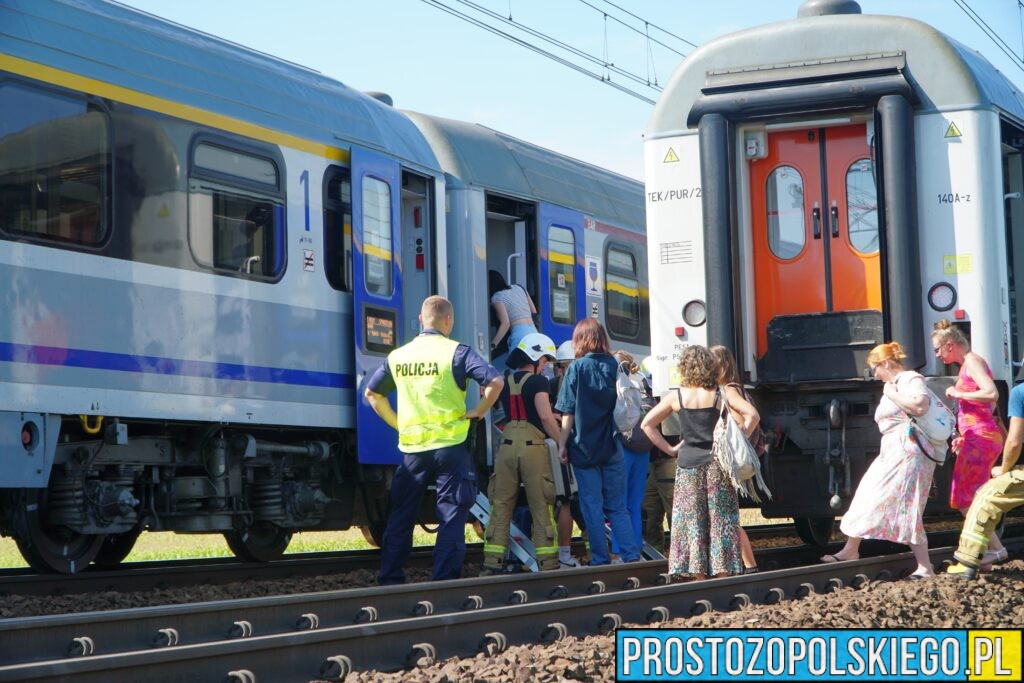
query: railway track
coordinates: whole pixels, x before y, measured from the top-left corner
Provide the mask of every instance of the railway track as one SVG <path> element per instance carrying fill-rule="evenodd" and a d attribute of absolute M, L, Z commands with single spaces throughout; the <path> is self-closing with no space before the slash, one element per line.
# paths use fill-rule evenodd
<path fill-rule="evenodd" d="M 260 603 L 236 601 L 187 607 L 196 619 L 194 629 L 207 628 L 216 639 L 192 643 L 192 632 L 156 626 L 166 622 L 167 608 L 136 610 L 132 622 L 110 627 L 112 632 L 138 631 L 134 646 L 113 650 L 101 639 L 82 635 L 67 641 L 75 626 L 63 617 L 36 618 L 35 630 L 30 620 L 11 620 L 0 633 L 12 652 L 26 652 L 33 646 L 19 634 L 27 630 L 51 645 L 72 650 L 43 661 L 23 661 L 0 667 L 0 682 L 52 679 L 83 681 L 136 680 L 159 681 L 189 680 L 290 681 L 323 678 L 339 680 L 354 668 L 392 670 L 449 657 L 500 651 L 512 643 L 551 642 L 567 636 L 607 633 L 624 623 L 654 623 L 711 610 L 725 611 L 756 603 L 772 603 L 869 581 L 899 579 L 915 566 L 909 552 L 829 565 L 817 565 L 683 584 L 664 583 L 662 561 L 534 574 L 458 580 L 430 585 L 428 607 L 422 584 L 262 599 Z M 933 549 L 932 558 L 937 565 L 952 554 L 952 547 Z M 90 623 L 98 625 L 106 618 L 95 612 Z M 328 614 L 343 622 L 327 626 Z M 238 619 L 242 615 L 259 614 L 251 620 Z"/>
<path fill-rule="evenodd" d="M 710 610 L 728 610 L 754 603 L 770 603 L 871 580 L 899 579 L 911 571 L 915 563 L 908 552 L 864 557 L 854 562 L 786 568 L 749 575 L 682 584 L 667 583 L 664 561 L 449 581 L 183 605 L 0 620 L 0 641 L 6 643 L 0 664 L 0 681 L 53 679 L 89 681 L 132 680 L 170 681 L 190 679 L 247 681 L 246 675 L 266 681 L 343 677 L 348 668 L 397 670 L 424 657 L 431 659 L 473 655 L 477 650 L 501 650 L 508 644 L 551 641 L 569 635 L 584 635 L 608 631 L 623 623 L 651 623 Z M 953 548 L 948 546 L 931 551 L 936 566 L 951 556 Z M 888 544 L 864 544 L 864 553 L 889 551 Z M 1023 534 L 1007 541 L 1012 548 L 1024 546 Z M 809 561 L 811 549 L 802 549 L 804 562 Z"/>
<path fill-rule="evenodd" d="M 28 568 L 0 569 L 0 595 L 60 595 L 112 591 L 129 592 L 195 585 L 216 585 L 234 582 L 282 579 L 340 573 L 362 569 L 376 570 L 379 566 L 379 549 L 293 554 L 271 563 L 250 563 L 227 557 L 129 563 L 116 570 L 99 570 L 92 568 L 74 575 L 38 574 Z M 752 540 L 795 535 L 792 525 L 759 525 L 746 528 Z M 410 556 L 408 567 L 430 567 L 432 561 L 430 548 L 416 548 Z M 482 543 L 467 544 L 466 563 L 482 562 Z"/>

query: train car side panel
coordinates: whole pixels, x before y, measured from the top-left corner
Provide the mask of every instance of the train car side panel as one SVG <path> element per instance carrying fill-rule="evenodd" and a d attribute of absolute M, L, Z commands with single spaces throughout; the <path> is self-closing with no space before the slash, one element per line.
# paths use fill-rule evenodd
<path fill-rule="evenodd" d="M 650 302 L 651 330 L 651 353 L 654 359 L 653 381 L 655 391 L 661 393 L 677 383 L 674 371 L 682 348 L 688 344 L 707 344 L 705 314 L 699 314 L 706 298 L 699 146 L 696 134 L 649 140 L 645 143 L 645 152 L 648 264 L 650 290 L 658 293 Z M 683 310 L 689 302 L 697 302 L 690 307 L 691 322 L 684 321 Z M 674 334 L 680 328 L 683 334 Z"/>
<path fill-rule="evenodd" d="M 987 359 L 996 379 L 1010 380 L 1012 375 L 1009 353 L 1009 313 L 1006 286 L 1005 228 L 999 116 L 992 111 L 958 111 L 916 116 L 917 162 L 920 178 L 919 195 L 922 288 L 924 296 L 935 283 L 947 282 L 955 288 L 958 297 L 951 310 L 937 311 L 925 302 L 923 335 L 928 335 L 939 319 L 952 318 L 965 324 L 974 350 Z M 926 366 L 930 374 L 943 374 L 933 355 Z M 958 309 L 964 312 L 962 322 L 955 314 Z"/>

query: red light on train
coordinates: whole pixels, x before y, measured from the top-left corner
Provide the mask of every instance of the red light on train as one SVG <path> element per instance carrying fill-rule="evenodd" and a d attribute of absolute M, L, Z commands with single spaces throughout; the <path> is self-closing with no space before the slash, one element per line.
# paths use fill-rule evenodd
<path fill-rule="evenodd" d="M 958 309 L 954 312 L 954 316 L 956 320 L 962 320 L 966 319 L 966 313 L 964 309 Z"/>
<path fill-rule="evenodd" d="M 686 327 L 678 326 L 674 328 L 675 336 L 680 338 L 684 338 L 686 334 Z"/>
<path fill-rule="evenodd" d="M 415 266 L 418 271 L 423 271 L 425 266 L 424 254 L 416 254 L 415 259 Z"/>

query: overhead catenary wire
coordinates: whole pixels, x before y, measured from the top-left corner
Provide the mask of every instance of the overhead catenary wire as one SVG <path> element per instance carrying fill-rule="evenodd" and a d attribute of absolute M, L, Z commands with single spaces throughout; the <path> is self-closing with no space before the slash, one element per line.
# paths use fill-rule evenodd
<path fill-rule="evenodd" d="M 582 66 L 511 34 L 445 4 L 439 0 L 420 0 L 425 3 L 471 24 L 481 28 L 574 70 L 604 83 L 626 94 L 652 105 L 657 104 L 654 100 L 625 86 L 605 78 L 601 74 L 593 72 Z"/>
<path fill-rule="evenodd" d="M 652 38 L 648 34 L 641 30 L 602 10 L 587 0 L 578 0 L 584 5 L 591 8 L 616 22 L 626 28 L 634 32 L 659 45 L 681 57 L 685 57 L 687 55 L 656 39 Z M 631 15 L 644 23 L 645 27 L 650 26 L 665 32 L 664 30 L 640 18 L 635 15 Z M 696 46 L 683 39 L 676 37 L 690 45 Z M 608 2 L 614 7 L 614 4 Z"/>
<path fill-rule="evenodd" d="M 1024 61 L 1016 55 L 1012 48 L 989 26 L 965 0 L 952 0 L 993 42 L 996 46 L 1016 66 L 1024 72 Z"/>
<path fill-rule="evenodd" d="M 499 14 L 470 0 L 454 0 L 491 18 L 511 26 L 545 42 L 568 52 L 608 71 L 616 73 L 639 84 L 651 87 L 649 80 L 615 65 L 608 59 L 607 32 L 605 34 L 605 58 L 595 56 L 519 22 L 506 18 Z M 652 88 L 659 91 L 661 88 Z M 608 76 L 603 79 L 608 81 Z"/>
<path fill-rule="evenodd" d="M 650 22 L 635 14 L 608 0 L 602 0 L 607 4 L 621 11 L 635 19 L 642 21 L 645 25 L 649 25 L 657 30 L 678 40 L 694 48 L 698 48 L 698 45 L 670 31 Z"/>

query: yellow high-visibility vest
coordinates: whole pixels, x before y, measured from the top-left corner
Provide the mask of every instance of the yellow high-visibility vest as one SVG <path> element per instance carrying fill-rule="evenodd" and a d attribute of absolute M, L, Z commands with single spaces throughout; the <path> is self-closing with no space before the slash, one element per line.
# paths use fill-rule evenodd
<path fill-rule="evenodd" d="M 459 344 L 440 334 L 421 334 L 409 343 L 391 352 L 388 357 L 388 365 L 397 389 L 397 419 L 400 451 L 414 453 L 459 444 L 465 441 L 471 421 L 464 418 L 466 411 L 466 389 L 460 389 L 454 378 L 452 365 L 454 354 Z"/>

